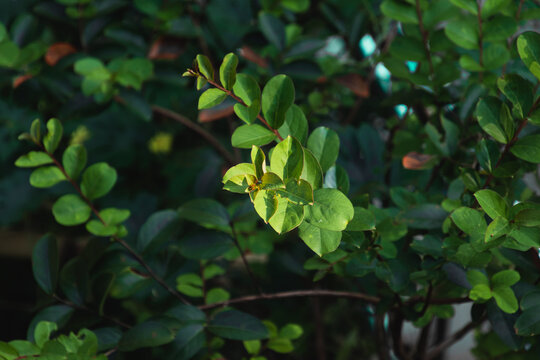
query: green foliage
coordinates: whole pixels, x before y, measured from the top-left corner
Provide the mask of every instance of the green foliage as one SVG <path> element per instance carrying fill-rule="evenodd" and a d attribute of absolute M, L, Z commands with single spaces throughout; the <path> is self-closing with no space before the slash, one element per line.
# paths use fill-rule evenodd
<path fill-rule="evenodd" d="M 0 358 L 103 359 L 114 352 L 119 359 L 268 359 L 291 353 L 294 358 L 315 358 L 313 319 L 325 330 L 326 358 L 432 358 L 449 340 L 423 346 L 422 338 L 413 343 L 401 334 L 404 321 L 420 328 L 424 337 L 434 339 L 432 321 L 454 317 L 454 303 L 472 302 L 471 323 L 464 328 L 477 330 L 476 358 L 537 358 L 540 326 L 538 279 L 540 236 L 540 203 L 537 166 L 540 162 L 540 34 L 529 30 L 540 13 L 535 1 L 486 0 L 385 0 L 380 2 L 211 0 L 204 2 L 61 0 L 9 6 L 0 4 L 0 86 L 3 90 L 0 165 L 7 175 L 0 180 L 0 224 L 14 231 L 29 226 L 31 234 L 52 231 L 36 241 L 31 260 L 41 308 L 29 325 L 28 340 L 0 341 Z M 313 302 L 313 308 L 304 306 L 306 297 L 327 298 Z M 250 301 L 249 314 L 234 308 Z M 40 116 L 57 114 L 42 127 Z M 393 344 L 393 353 L 377 344 Z"/>

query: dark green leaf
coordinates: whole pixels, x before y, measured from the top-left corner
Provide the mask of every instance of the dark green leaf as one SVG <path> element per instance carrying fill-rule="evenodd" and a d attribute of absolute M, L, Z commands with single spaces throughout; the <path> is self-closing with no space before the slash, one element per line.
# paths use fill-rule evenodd
<path fill-rule="evenodd" d="M 319 127 L 310 134 L 307 143 L 307 148 L 312 151 L 313 154 L 320 164 L 323 172 L 325 172 L 334 164 L 337 159 L 339 152 L 340 141 L 336 132 L 326 127 Z"/>
<path fill-rule="evenodd" d="M 263 339 L 268 337 L 268 330 L 260 320 L 248 314 L 235 310 L 227 310 L 219 313 L 211 320 L 207 329 L 216 335 L 226 339 L 237 340 L 254 340 Z"/>
<path fill-rule="evenodd" d="M 285 47 L 285 27 L 283 23 L 277 18 L 273 15 L 262 11 L 259 15 L 259 22 L 260 28 L 262 32 L 268 40 L 271 43 L 275 46 L 280 50 L 283 50 Z"/>
<path fill-rule="evenodd" d="M 497 84 L 499 89 L 514 106 L 513 110 L 519 118 L 524 118 L 528 113 L 532 106 L 534 99 L 533 85 L 530 82 L 515 74 L 507 74 L 497 80 Z"/>
<path fill-rule="evenodd" d="M 523 160 L 534 163 L 540 163 L 540 135 L 538 134 L 536 135 L 532 135 L 526 136 L 518 140 L 509 150 L 517 157 Z"/>
<path fill-rule="evenodd" d="M 295 91 L 293 82 L 287 75 L 276 75 L 267 82 L 262 93 L 262 111 L 265 119 L 273 129 L 277 129 L 282 126 L 285 120 L 286 113 L 294 102 L 295 96 Z"/>
<path fill-rule="evenodd" d="M 509 214 L 509 207 L 507 203 L 504 198 L 494 191 L 487 189 L 477 191 L 474 195 L 480 205 L 487 215 L 494 219 L 498 217 L 508 218 Z"/>
<path fill-rule="evenodd" d="M 39 286 L 48 294 L 53 294 L 57 288 L 59 267 L 57 241 L 50 235 L 46 235 L 38 241 L 33 250 L 32 259 L 32 266 L 34 277 Z"/>
<path fill-rule="evenodd" d="M 127 331 L 123 334 L 119 344 L 119 349 L 122 351 L 131 351 L 147 347 L 157 347 L 169 343 L 174 340 L 175 335 L 170 329 L 161 323 L 156 321 L 147 321 L 137 325 Z"/>
<path fill-rule="evenodd" d="M 204 227 L 212 229 L 212 228 L 221 229 L 229 229 L 230 218 L 226 208 L 218 202 L 212 199 L 197 199 L 186 203 L 178 209 L 178 216 L 183 219 L 189 220 L 197 223 Z"/>

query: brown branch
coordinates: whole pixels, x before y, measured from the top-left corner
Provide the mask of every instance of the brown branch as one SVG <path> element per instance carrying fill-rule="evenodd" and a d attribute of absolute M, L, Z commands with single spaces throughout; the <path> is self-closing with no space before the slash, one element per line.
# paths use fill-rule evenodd
<path fill-rule="evenodd" d="M 156 105 L 152 105 L 152 109 L 154 112 L 166 117 L 167 117 L 180 123 L 199 134 L 201 136 L 213 146 L 223 157 L 230 165 L 234 165 L 237 163 L 234 157 L 213 135 L 197 124 L 188 118 L 178 113 L 160 106 Z"/>
<path fill-rule="evenodd" d="M 433 318 L 426 326 L 422 328 L 421 332 L 418 338 L 414 352 L 413 358 L 416 360 L 422 360 L 424 357 L 427 345 L 428 345 L 429 336 L 432 324 L 433 324 Z"/>
<path fill-rule="evenodd" d="M 519 134 L 523 130 L 527 123 L 529 117 L 533 111 L 537 108 L 540 103 L 540 97 L 539 97 L 532 106 L 528 113 L 521 122 L 514 134 L 513 138 L 506 144 L 493 170 L 497 169 L 500 164 L 501 164 L 502 160 L 510 150 L 511 147 L 517 142 Z M 492 171 L 489 175 L 483 187 L 483 189 L 487 188 L 493 179 L 494 176 Z"/>
<path fill-rule="evenodd" d="M 479 63 L 482 68 L 483 68 L 483 36 L 481 11 L 482 11 L 481 1 L 477 1 L 477 8 L 478 30 L 478 35 L 479 57 Z M 483 75 L 483 71 L 481 71 L 479 75 L 479 80 L 482 81 Z"/>
<path fill-rule="evenodd" d="M 145 268 L 150 276 L 170 293 L 185 304 L 190 304 L 182 295 L 173 289 L 162 279 L 156 274 L 154 272 L 139 254 L 133 249 L 122 239 L 116 236 L 111 237 L 126 249 L 136 260 L 141 265 Z M 54 156 L 54 155 L 46 150 L 43 145 L 39 144 L 42 150 L 47 153 L 55 164 L 65 177 L 67 181 L 69 181 L 94 214 L 105 227 L 107 224 L 101 216 L 97 209 L 91 201 L 82 191 L 76 181 L 69 176 L 62 165 Z"/>
<path fill-rule="evenodd" d="M 362 300 L 369 303 L 376 304 L 380 302 L 380 298 L 362 293 L 358 293 L 339 291 L 317 289 L 313 290 L 300 290 L 288 291 L 270 294 L 253 295 L 245 296 L 221 302 L 199 306 L 199 309 L 212 309 L 218 307 L 227 306 L 235 304 L 251 302 L 261 300 L 266 300 L 290 298 L 305 297 L 331 297 L 348 298 Z"/>
<path fill-rule="evenodd" d="M 232 233 L 232 237 L 233 241 L 241 256 L 243 263 L 248 274 L 251 280 L 252 284 L 255 289 L 259 294 L 264 295 L 264 293 L 252 271 L 250 266 L 240 245 L 238 241 L 238 237 L 236 231 L 234 227 L 234 223 L 230 223 Z"/>
<path fill-rule="evenodd" d="M 429 43 L 428 34 L 424 27 L 420 4 L 420 0 L 416 0 L 416 11 L 420 30 L 424 47 L 424 50 L 427 58 L 432 81 L 434 82 L 435 78 L 434 68 L 429 47 Z"/>
<path fill-rule="evenodd" d="M 469 323 L 452 335 L 447 339 L 439 344 L 429 351 L 425 359 L 428 360 L 433 360 L 446 349 L 458 341 L 466 335 L 470 331 L 483 322 L 483 319 L 479 323 L 473 322 Z"/>
<path fill-rule="evenodd" d="M 103 319 L 113 322 L 115 324 L 127 329 L 131 328 L 131 326 L 113 317 L 104 314 L 100 314 L 100 313 L 85 306 L 82 306 L 61 298 L 53 293 L 52 297 L 59 302 L 70 307 L 74 309 L 85 311 L 97 316 L 98 316 Z"/>

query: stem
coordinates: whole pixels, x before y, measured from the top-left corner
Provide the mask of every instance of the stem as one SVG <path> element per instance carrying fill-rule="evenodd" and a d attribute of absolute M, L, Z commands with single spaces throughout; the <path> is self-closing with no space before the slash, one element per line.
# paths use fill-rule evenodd
<path fill-rule="evenodd" d="M 232 237 L 233 241 L 241 256 L 243 263 L 250 278 L 253 286 L 255 289 L 259 294 L 264 296 L 264 294 L 258 282 L 251 269 L 243 251 L 238 241 L 238 239 L 236 231 L 234 227 L 234 223 L 231 222 L 230 224 L 232 232 Z"/>
<path fill-rule="evenodd" d="M 315 326 L 316 347 L 317 351 L 317 360 L 326 360 L 326 350 L 325 341 L 324 326 L 321 314 L 320 298 L 314 298 L 312 304 L 313 302 L 313 311 Z"/>
<path fill-rule="evenodd" d="M 433 288 L 432 283 L 430 282 L 427 293 L 425 302 L 423 308 L 422 307 L 419 317 L 423 316 L 427 310 L 430 304 Z"/>
<path fill-rule="evenodd" d="M 152 105 L 152 109 L 154 112 L 166 117 L 167 117 L 180 123 L 194 131 L 200 135 L 214 147 L 225 159 L 230 165 L 234 165 L 237 163 L 234 157 L 213 135 L 197 124 L 191 120 L 184 116 L 171 110 L 162 107 L 157 105 Z"/>
<path fill-rule="evenodd" d="M 385 314 L 375 314 L 375 334 L 376 346 L 378 354 L 379 360 L 390 360 L 389 347 L 387 343 L 385 330 L 384 321 Z"/>
<path fill-rule="evenodd" d="M 510 149 L 518 139 L 519 134 L 523 130 L 527 123 L 528 118 L 532 112 L 533 112 L 540 103 L 540 96 L 535 102 L 527 114 L 521 122 L 514 134 L 513 138 L 506 144 L 493 170 L 497 169 L 501 163 L 504 156 L 508 153 Z M 484 189 L 488 187 L 493 179 L 493 173 L 490 173 L 483 187 Z"/>
<path fill-rule="evenodd" d="M 429 48 L 429 43 L 428 34 L 424 27 L 422 14 L 421 11 L 420 4 L 420 0 L 416 0 L 416 10 L 420 31 L 422 37 L 424 48 L 428 62 L 430 72 L 431 76 L 431 80 L 434 81 L 435 76 L 433 64 L 430 51 Z"/>
<path fill-rule="evenodd" d="M 414 357 L 412 357 L 416 360 L 422 360 L 424 357 L 427 345 L 428 345 L 429 336 L 432 324 L 433 324 L 433 318 L 422 330 L 418 338 L 417 343 L 415 349 Z"/>
<path fill-rule="evenodd" d="M 455 333 L 451 335 L 448 339 L 442 342 L 433 348 L 427 355 L 425 359 L 428 360 L 432 360 L 438 356 L 442 352 L 449 347 L 462 338 L 470 331 L 480 324 L 474 322 L 470 322 L 462 328 Z M 484 321 L 482 320 L 479 322 L 481 323 Z"/>
<path fill-rule="evenodd" d="M 237 96 L 231 91 L 226 89 L 214 81 L 210 79 L 206 79 L 210 84 L 222 91 L 226 93 L 226 94 L 234 99 L 242 105 L 247 107 L 246 103 L 240 98 Z M 277 136 L 280 141 L 281 141 L 285 140 L 283 138 L 276 129 L 272 128 L 269 124 L 262 116 L 263 115 L 258 114 L 257 118 L 269 129 Z M 197 76 L 203 76 L 191 70 L 187 70 Z"/>
<path fill-rule="evenodd" d="M 251 295 L 216 303 L 199 306 L 199 309 L 203 309 L 203 310 L 235 304 L 251 302 L 261 300 L 267 300 L 288 298 L 307 297 L 331 297 L 348 298 L 362 300 L 369 303 L 376 304 L 380 302 L 380 298 L 366 294 L 349 292 L 318 289 L 312 290 L 300 290 L 288 291 L 270 294 Z"/>
<path fill-rule="evenodd" d="M 479 34 L 478 38 L 479 54 L 479 63 L 482 68 L 483 66 L 483 39 L 482 22 L 481 11 L 482 9 L 480 0 L 477 0 L 477 9 L 478 28 Z M 483 77 L 483 72 L 482 70 L 479 74 L 479 80 L 482 81 Z"/>
<path fill-rule="evenodd" d="M 122 239 L 116 236 L 111 237 L 126 249 L 136 260 L 141 265 L 145 268 L 150 276 L 170 293 L 185 304 L 190 304 L 182 295 L 173 289 L 161 278 L 156 274 L 154 272 L 139 254 Z M 103 225 L 107 225 L 103 218 L 100 216 L 99 212 L 94 205 L 84 194 L 75 180 L 74 180 L 69 176 L 60 162 L 40 144 L 39 147 L 50 156 L 54 163 L 66 178 L 72 185 L 80 196 L 87 204 L 95 215 Z"/>
<path fill-rule="evenodd" d="M 61 298 L 54 294 L 53 293 L 52 297 L 59 302 L 73 308 L 78 310 L 82 310 L 93 314 L 102 318 L 103 319 L 108 320 L 122 327 L 127 329 L 131 328 L 131 326 L 123 322 L 122 321 L 104 314 L 99 314 L 99 312 L 93 310 L 85 306 L 81 306 L 67 300 Z"/>

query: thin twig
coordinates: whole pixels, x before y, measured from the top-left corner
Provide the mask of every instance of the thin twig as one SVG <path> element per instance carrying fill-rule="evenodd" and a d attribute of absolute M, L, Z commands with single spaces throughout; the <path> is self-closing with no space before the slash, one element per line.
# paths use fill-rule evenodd
<path fill-rule="evenodd" d="M 213 146 L 223 157 L 230 165 L 234 165 L 237 163 L 234 156 L 216 139 L 213 135 L 197 124 L 185 116 L 166 108 L 156 105 L 152 105 L 152 110 L 156 113 L 169 118 L 178 122 L 189 128 L 197 133 L 201 136 Z"/>
<path fill-rule="evenodd" d="M 179 293 L 173 289 L 162 279 L 156 274 L 154 272 L 139 254 L 133 249 L 122 239 L 116 236 L 111 237 L 126 249 L 136 260 L 141 265 L 146 269 L 149 275 L 169 292 L 185 304 L 189 304 L 189 302 Z M 62 172 L 67 181 L 69 181 L 94 214 L 103 225 L 107 225 L 97 209 L 88 197 L 84 194 L 76 181 L 69 176 L 62 165 L 54 156 L 54 155 L 46 150 L 43 145 L 39 144 L 42 150 L 48 154 L 57 168 Z"/>
<path fill-rule="evenodd" d="M 482 21 L 482 17 L 481 13 L 482 9 L 481 1 L 477 1 L 477 8 L 478 30 L 478 35 L 479 57 L 479 63 L 482 69 L 484 65 L 483 60 L 483 38 Z M 479 80 L 482 81 L 483 77 L 483 71 L 480 71 L 479 76 Z"/>
<path fill-rule="evenodd" d="M 484 321 L 482 320 L 478 323 L 472 321 L 459 330 L 453 334 L 447 339 L 439 344 L 429 351 L 425 359 L 427 360 L 431 360 L 437 357 L 439 354 L 462 338 L 470 331 L 479 325 Z"/>
<path fill-rule="evenodd" d="M 221 302 L 199 306 L 199 309 L 209 309 L 243 303 L 251 302 L 261 300 L 266 300 L 290 298 L 305 297 L 329 297 L 348 298 L 362 300 L 372 304 L 376 304 L 380 302 L 380 298 L 373 296 L 361 293 L 316 289 L 314 290 L 300 290 L 288 291 L 270 294 L 253 295 L 245 296 Z"/>
<path fill-rule="evenodd" d="M 511 147 L 517 142 L 519 134 L 523 130 L 527 123 L 528 118 L 533 111 L 537 108 L 540 103 L 540 98 L 539 96 L 527 114 L 521 122 L 518 127 L 514 134 L 513 138 L 506 144 L 493 170 L 497 169 L 500 164 L 505 156 L 510 150 Z M 492 171 L 489 175 L 483 187 L 484 189 L 487 188 L 493 179 L 494 176 Z"/>
<path fill-rule="evenodd" d="M 260 285 L 253 273 L 249 264 L 245 256 L 244 252 L 239 243 L 237 233 L 234 226 L 234 223 L 230 223 L 232 233 L 232 237 L 233 241 L 241 256 L 243 263 L 250 278 L 253 286 L 258 293 L 262 295 L 264 295 L 264 294 Z"/>
<path fill-rule="evenodd" d="M 435 76 L 434 68 L 429 47 L 429 43 L 428 34 L 424 27 L 422 14 L 420 4 L 420 0 L 416 0 L 416 11 L 421 35 L 422 35 L 423 44 L 425 53 L 427 58 L 432 81 L 434 82 Z"/>
<path fill-rule="evenodd" d="M 428 343 L 431 327 L 433 323 L 433 318 L 427 325 L 423 327 L 421 332 L 418 338 L 414 352 L 414 354 L 413 358 L 416 360 L 422 360 L 424 357 Z"/>

